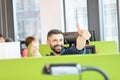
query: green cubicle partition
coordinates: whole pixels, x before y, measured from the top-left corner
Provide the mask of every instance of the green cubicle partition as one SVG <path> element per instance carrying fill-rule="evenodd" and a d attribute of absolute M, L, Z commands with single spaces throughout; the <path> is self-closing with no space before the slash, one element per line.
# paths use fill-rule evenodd
<path fill-rule="evenodd" d="M 98 54 L 111 54 L 116 53 L 114 54 L 118 53 L 118 49 L 117 42 L 115 41 L 93 41 L 89 43 L 91 44 L 89 45 L 95 45 L 96 49 Z M 40 44 L 40 54 L 41 52 L 42 56 L 46 56 L 45 55 L 50 53 L 51 51 L 50 47 L 46 44 Z"/>
<path fill-rule="evenodd" d="M 58 63 L 77 63 L 81 65 L 82 66 L 92 66 L 97 67 L 101 69 L 105 72 L 106 72 L 110 79 L 111 80 L 120 80 L 120 75 L 119 77 L 120 71 L 120 55 L 118 54 L 113 54 L 115 53 L 107 55 L 98 54 L 94 55 L 87 54 L 89 55 L 78 55 L 60 56 L 50 56 L 39 58 L 28 58 L 12 59 L 8 59 L 0 60 L 0 80 L 105 80 L 101 74 L 97 72 L 93 71 L 87 71 L 80 74 L 74 75 L 65 75 L 55 76 L 42 74 L 43 68 L 45 64 Z"/>
<path fill-rule="evenodd" d="M 103 54 L 101 53 L 106 54 L 115 53 L 115 55 L 118 51 L 118 46 L 116 41 L 94 41 L 90 42 L 91 45 L 95 45 L 96 49 L 98 53 Z"/>
<path fill-rule="evenodd" d="M 50 47 L 46 44 L 40 44 L 39 49 L 40 52 L 42 56 L 46 56 L 47 53 L 48 55 L 51 51 Z"/>

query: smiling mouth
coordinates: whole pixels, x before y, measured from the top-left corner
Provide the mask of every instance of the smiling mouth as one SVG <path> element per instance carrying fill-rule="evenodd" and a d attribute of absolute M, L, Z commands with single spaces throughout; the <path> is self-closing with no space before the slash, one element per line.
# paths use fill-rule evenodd
<path fill-rule="evenodd" d="M 57 46 L 54 48 L 58 51 L 59 51 L 63 48 L 61 46 Z"/>

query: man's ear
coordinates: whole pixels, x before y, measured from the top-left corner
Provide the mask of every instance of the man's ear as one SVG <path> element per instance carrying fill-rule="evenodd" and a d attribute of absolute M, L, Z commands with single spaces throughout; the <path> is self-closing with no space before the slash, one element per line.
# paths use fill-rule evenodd
<path fill-rule="evenodd" d="M 49 40 L 46 40 L 46 42 L 49 46 L 50 43 Z"/>

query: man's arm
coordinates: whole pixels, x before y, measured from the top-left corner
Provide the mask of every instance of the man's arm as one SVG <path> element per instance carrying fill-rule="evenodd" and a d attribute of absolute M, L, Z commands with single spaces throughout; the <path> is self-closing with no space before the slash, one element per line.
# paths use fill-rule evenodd
<path fill-rule="evenodd" d="M 78 31 L 79 36 L 77 37 L 76 42 L 76 47 L 78 50 L 82 50 L 85 46 L 86 42 L 87 39 L 88 41 L 91 36 L 90 32 L 88 30 L 84 30 L 80 29 L 80 25 L 77 25 Z"/>

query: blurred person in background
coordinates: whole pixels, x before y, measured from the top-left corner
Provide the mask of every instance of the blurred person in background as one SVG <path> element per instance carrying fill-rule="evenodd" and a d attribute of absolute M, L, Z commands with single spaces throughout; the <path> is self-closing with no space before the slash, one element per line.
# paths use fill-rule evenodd
<path fill-rule="evenodd" d="M 5 39 L 1 33 L 0 35 L 0 43 L 4 43 L 5 41 Z"/>
<path fill-rule="evenodd" d="M 28 47 L 32 45 L 33 43 L 38 43 L 37 46 L 38 48 L 36 48 L 36 51 L 39 51 L 39 46 L 39 42 L 37 42 L 38 40 L 38 38 L 32 36 L 28 36 L 25 40 L 26 49 L 25 47 L 22 51 L 22 57 L 34 57 L 41 56 L 40 53 L 34 53 L 34 51 L 33 51 L 29 53 L 28 51 Z M 32 46 L 31 48 L 33 48 Z M 35 46 L 36 46 L 36 45 L 35 44 Z"/>

